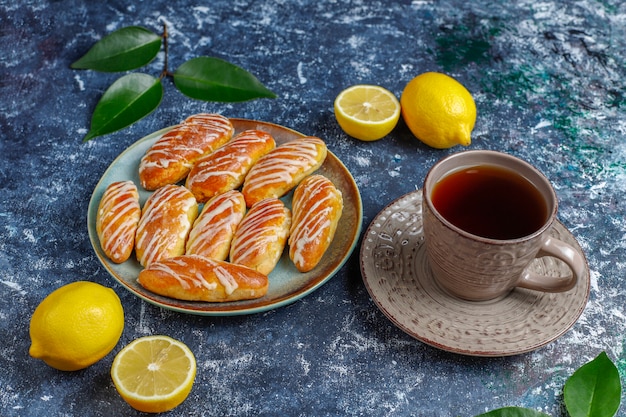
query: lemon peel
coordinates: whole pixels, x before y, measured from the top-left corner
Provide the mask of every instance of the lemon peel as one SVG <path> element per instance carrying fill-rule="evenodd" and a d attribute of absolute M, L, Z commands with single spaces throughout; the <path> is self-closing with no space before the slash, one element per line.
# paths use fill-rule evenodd
<path fill-rule="evenodd" d="M 417 76 L 407 83 L 402 93 L 400 101 L 402 109 L 402 117 L 414 136 L 427 145 L 439 149 L 445 149 L 457 145 L 467 146 L 471 144 L 471 133 L 474 127 L 476 119 L 476 105 L 470 92 L 460 83 L 448 75 L 436 72 L 427 72 Z"/>
<path fill-rule="evenodd" d="M 63 286 L 50 293 L 36 308 L 31 318 L 29 331 L 31 340 L 29 354 L 34 358 L 41 359 L 51 367 L 65 371 L 73 371 L 85 368 L 97 362 L 109 353 L 119 341 L 124 327 L 124 312 L 119 297 L 112 289 L 93 282 L 78 281 Z"/>

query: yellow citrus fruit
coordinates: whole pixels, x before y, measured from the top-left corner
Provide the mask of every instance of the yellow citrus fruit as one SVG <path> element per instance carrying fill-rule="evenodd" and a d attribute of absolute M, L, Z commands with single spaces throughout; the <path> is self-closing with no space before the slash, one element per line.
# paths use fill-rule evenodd
<path fill-rule="evenodd" d="M 100 360 L 112 350 L 120 339 L 124 326 L 124 312 L 119 297 L 112 289 L 93 282 L 79 281 L 62 286 L 51 293 L 38 305 L 31 318 L 30 325 L 31 346 L 28 353 L 34 358 L 41 359 L 50 366 L 63 371 L 72 371 L 85 368 Z"/>
<path fill-rule="evenodd" d="M 336 120 L 345 133 L 359 140 L 368 141 L 378 140 L 387 135 L 395 128 L 400 116 L 400 104 L 394 94 L 380 86 L 368 85 L 354 85 L 342 91 L 336 98 L 334 104 L 334 109 Z"/>
<path fill-rule="evenodd" d="M 476 107 L 472 96 L 466 88 L 452 77 L 441 73 L 433 72 L 426 72 L 412 79 L 405 87 L 401 96 L 402 117 L 413 134 L 420 140 L 433 148 L 444 149 L 457 145 L 468 146 L 471 142 L 471 135 L 476 119 Z"/>
<path fill-rule="evenodd" d="M 133 341 L 125 347 L 116 355 L 111 368 L 111 376 L 115 386 L 120 395 L 131 407 L 143 412 L 158 413 L 170 410 L 182 403 L 188 396 L 193 385 L 196 373 L 196 360 L 190 349 L 183 343 L 167 336 L 157 335 L 139 338 Z"/>

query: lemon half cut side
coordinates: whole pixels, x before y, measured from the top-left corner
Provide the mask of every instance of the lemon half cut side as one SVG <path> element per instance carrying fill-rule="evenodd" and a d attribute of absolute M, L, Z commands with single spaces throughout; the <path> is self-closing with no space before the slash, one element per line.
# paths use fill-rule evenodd
<path fill-rule="evenodd" d="M 136 339 L 126 346 L 116 355 L 111 368 L 111 376 L 114 384 L 119 394 L 130 406 L 139 411 L 153 413 L 158 413 L 170 410 L 181 404 L 188 396 L 194 383 L 196 372 L 196 360 L 190 349 L 183 343 L 170 337 L 161 335 L 154 335 Z"/>
<path fill-rule="evenodd" d="M 395 128 L 400 116 L 400 103 L 394 94 L 381 86 L 360 84 L 349 87 L 341 92 L 336 98 L 334 104 L 335 117 L 339 125 L 345 133 L 357 139 L 365 141 L 372 141 L 380 139 L 387 135 Z"/>

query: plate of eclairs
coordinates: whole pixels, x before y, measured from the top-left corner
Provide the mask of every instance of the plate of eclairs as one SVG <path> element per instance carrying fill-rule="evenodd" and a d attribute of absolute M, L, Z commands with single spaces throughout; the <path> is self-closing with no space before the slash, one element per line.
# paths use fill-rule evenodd
<path fill-rule="evenodd" d="M 199 315 L 234 315 L 258 313 L 289 304 L 309 294 L 327 282 L 345 263 L 353 252 L 361 231 L 362 203 L 358 188 L 351 174 L 320 138 L 306 135 L 279 125 L 260 121 L 225 117 L 219 114 L 201 113 L 190 116 L 179 124 L 162 129 L 139 140 L 122 152 L 106 170 L 93 192 L 88 209 L 88 227 L 91 243 L 97 256 L 107 271 L 128 290 L 146 301 L 170 310 Z"/>

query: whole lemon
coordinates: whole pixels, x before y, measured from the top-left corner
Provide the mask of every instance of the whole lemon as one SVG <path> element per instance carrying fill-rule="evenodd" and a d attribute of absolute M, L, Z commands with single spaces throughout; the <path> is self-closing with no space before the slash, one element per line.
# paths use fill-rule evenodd
<path fill-rule="evenodd" d="M 30 323 L 31 346 L 28 353 L 34 358 L 41 359 L 53 368 L 65 371 L 72 371 L 86 368 L 106 356 L 118 343 L 124 327 L 124 313 L 119 297 L 112 289 L 93 282 L 79 281 L 62 286 L 51 293 L 38 305 L 33 314 Z"/>
<path fill-rule="evenodd" d="M 471 142 L 471 133 L 474 127 L 476 119 L 476 106 L 472 96 L 466 88 L 452 77 L 438 72 L 426 72 L 415 77 L 405 86 L 400 100 L 403 119 L 413 134 L 422 142 L 434 148 L 445 149 L 457 145 L 468 146 Z"/>

